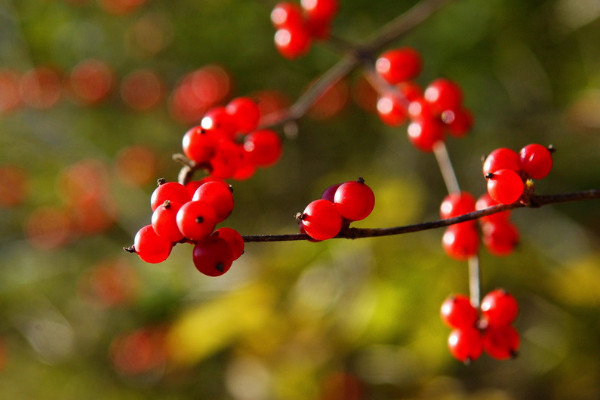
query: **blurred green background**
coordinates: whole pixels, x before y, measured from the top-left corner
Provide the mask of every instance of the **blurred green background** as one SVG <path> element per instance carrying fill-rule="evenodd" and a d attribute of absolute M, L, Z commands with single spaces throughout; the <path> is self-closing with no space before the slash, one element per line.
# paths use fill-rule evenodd
<path fill-rule="evenodd" d="M 159 176 L 176 181 L 178 166 L 170 157 L 181 150 L 181 137 L 199 116 L 199 109 L 181 109 L 178 98 L 184 78 L 205 81 L 204 94 L 220 105 L 235 96 L 254 95 L 264 104 L 294 101 L 313 80 L 336 62 L 340 54 L 328 44 L 317 44 L 305 58 L 288 62 L 274 50 L 269 2 L 233 0 L 122 1 L 112 0 L 0 0 L 0 399 L 452 399 L 598 399 L 600 395 L 600 211 L 597 200 L 513 211 L 512 219 L 520 228 L 523 242 L 514 254 L 500 258 L 481 252 L 483 294 L 500 286 L 514 293 L 522 309 L 515 325 L 523 337 L 518 359 L 499 362 L 484 356 L 468 367 L 454 360 L 445 347 L 449 331 L 439 319 L 439 306 L 450 293 L 467 293 L 467 265 L 447 258 L 440 246 L 442 230 L 376 239 L 250 244 L 225 277 L 202 277 L 193 266 L 190 246 L 177 246 L 168 261 L 154 266 L 123 252 L 137 230 L 150 221 L 149 197 Z M 441 75 L 459 82 L 476 120 L 475 130 L 464 139 L 450 139 L 447 144 L 462 187 L 477 196 L 485 191 L 479 158 L 497 147 L 520 148 L 529 143 L 553 144 L 558 150 L 551 175 L 537 184 L 537 192 L 546 194 L 600 188 L 600 6 L 596 0 L 456 0 L 396 44 L 417 47 L 426 64 L 419 82 L 424 85 Z M 445 188 L 433 156 L 410 147 L 404 128 L 389 128 L 358 104 L 368 103 L 358 70 L 345 80 L 343 110 L 328 118 L 314 112 L 298 121 L 298 134 L 284 136 L 284 156 L 276 166 L 258 171 L 249 181 L 234 182 L 237 206 L 226 224 L 245 234 L 296 232 L 293 216 L 331 184 L 363 176 L 377 195 L 374 213 L 356 226 L 381 227 L 436 220 Z M 332 27 L 335 36 L 360 42 L 415 1 L 341 0 L 341 10 Z M 97 60 L 91 93 L 77 87 L 74 70 L 88 60 Z"/>

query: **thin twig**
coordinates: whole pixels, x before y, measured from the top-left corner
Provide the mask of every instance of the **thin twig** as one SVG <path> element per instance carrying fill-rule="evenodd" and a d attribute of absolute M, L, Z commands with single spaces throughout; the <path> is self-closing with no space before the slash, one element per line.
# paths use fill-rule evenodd
<path fill-rule="evenodd" d="M 596 199 L 600 199 L 600 190 L 595 189 L 585 191 L 551 195 L 535 196 L 531 196 L 530 200 L 531 205 L 527 206 L 520 202 L 504 205 L 498 205 L 469 213 L 456 217 L 403 226 L 384 228 L 347 228 L 342 230 L 335 238 L 344 239 L 353 239 L 397 235 L 433 229 L 444 227 L 459 223 L 477 219 L 485 216 L 512 209 L 528 207 L 540 207 L 546 205 L 557 203 L 578 201 Z M 303 240 L 309 239 L 307 234 L 296 234 L 272 235 L 249 235 L 243 236 L 245 242 L 273 242 Z"/>

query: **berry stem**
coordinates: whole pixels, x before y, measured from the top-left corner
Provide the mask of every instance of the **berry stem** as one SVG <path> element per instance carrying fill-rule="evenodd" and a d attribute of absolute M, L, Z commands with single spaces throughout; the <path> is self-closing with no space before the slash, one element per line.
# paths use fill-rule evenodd
<path fill-rule="evenodd" d="M 445 184 L 449 193 L 459 193 L 461 189 L 460 188 L 459 184 L 444 141 L 440 140 L 434 145 L 433 150 L 435 156 L 438 164 Z"/>
<path fill-rule="evenodd" d="M 474 307 L 478 309 L 480 304 L 480 292 L 481 294 L 480 286 L 480 274 L 479 255 L 472 256 L 468 259 L 469 281 L 469 287 L 470 299 L 471 303 Z"/>

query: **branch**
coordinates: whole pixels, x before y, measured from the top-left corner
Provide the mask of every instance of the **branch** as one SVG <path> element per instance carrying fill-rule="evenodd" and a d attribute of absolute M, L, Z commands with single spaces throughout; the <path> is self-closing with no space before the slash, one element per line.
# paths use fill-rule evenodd
<path fill-rule="evenodd" d="M 517 202 L 512 204 L 504 205 L 498 205 L 462 215 L 457 217 L 403 226 L 386 228 L 345 228 L 334 238 L 347 239 L 353 239 L 397 235 L 439 228 L 459 223 L 477 219 L 481 217 L 512 209 L 528 207 L 536 208 L 542 206 L 556 203 L 580 201 L 595 199 L 600 199 L 600 190 L 595 189 L 585 191 L 550 195 L 530 196 L 528 200 L 529 205 Z M 305 240 L 311 239 L 307 234 L 296 234 L 272 235 L 249 235 L 243 236 L 245 242 L 271 242 Z"/>
<path fill-rule="evenodd" d="M 445 5 L 452 0 L 423 0 L 381 28 L 372 39 L 361 45 L 354 45 L 343 41 L 343 47 L 347 54 L 319 78 L 316 83 L 306 90 L 288 110 L 266 115 L 261 122 L 261 128 L 266 128 L 300 119 L 322 94 L 329 88 L 341 79 L 348 75 L 356 68 L 367 60 L 372 60 L 375 53 L 411 31 Z"/>

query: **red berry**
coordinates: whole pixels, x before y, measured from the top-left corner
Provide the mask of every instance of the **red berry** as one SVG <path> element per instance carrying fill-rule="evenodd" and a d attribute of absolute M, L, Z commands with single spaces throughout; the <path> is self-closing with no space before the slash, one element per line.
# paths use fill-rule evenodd
<path fill-rule="evenodd" d="M 487 223 L 483 225 L 483 243 L 491 254 L 498 256 L 502 256 L 510 254 L 519 243 L 520 236 L 516 227 L 511 223 L 507 221 L 502 221 L 504 222 Z"/>
<path fill-rule="evenodd" d="M 553 160 L 551 150 L 548 148 L 538 144 L 529 144 L 521 149 L 519 155 L 519 165 L 522 170 L 533 179 L 542 179 L 551 171 Z"/>
<path fill-rule="evenodd" d="M 219 179 L 228 179 L 233 176 L 242 162 L 244 157 L 243 153 L 244 151 L 241 146 L 229 140 L 222 139 L 218 143 L 214 157 L 210 161 L 210 176 Z"/>
<path fill-rule="evenodd" d="M 356 221 L 364 219 L 370 214 L 374 207 L 375 201 L 375 197 L 373 192 L 369 186 L 365 184 L 363 179 L 359 177 L 358 181 L 351 181 L 341 184 L 336 191 L 334 195 L 334 204 L 339 214 L 344 218 L 351 221 Z"/>
<path fill-rule="evenodd" d="M 470 193 L 463 191 L 456 193 L 451 193 L 445 197 L 440 206 L 440 216 L 442 219 L 446 219 L 455 217 L 475 211 L 475 199 Z"/>
<path fill-rule="evenodd" d="M 218 137 L 219 136 L 225 139 L 234 139 L 237 132 L 237 122 L 234 117 L 229 113 L 227 111 L 225 107 L 214 107 L 205 113 L 201 121 L 201 127 L 207 130 L 216 132 L 213 134 Z"/>
<path fill-rule="evenodd" d="M 196 190 L 192 199 L 194 201 L 202 201 L 207 203 L 214 209 L 216 217 L 216 223 L 224 221 L 231 213 L 234 207 L 233 189 L 230 185 L 222 181 L 211 181 L 203 184 Z"/>
<path fill-rule="evenodd" d="M 152 226 L 157 234 L 171 242 L 177 242 L 183 239 L 183 235 L 179 230 L 176 219 L 178 208 L 172 207 L 169 201 L 166 201 L 163 205 L 159 206 L 152 214 Z"/>
<path fill-rule="evenodd" d="M 419 75 L 422 69 L 422 60 L 420 55 L 414 48 L 407 47 L 397 49 L 388 51 L 382 54 L 376 61 L 376 70 L 389 84 L 395 84 L 413 79 Z"/>
<path fill-rule="evenodd" d="M 321 196 L 321 199 L 324 199 L 329 201 L 333 203 L 335 199 L 335 194 L 338 188 L 341 184 L 335 184 L 330 186 L 325 190 Z"/>
<path fill-rule="evenodd" d="M 456 329 L 451 332 L 448 339 L 448 346 L 451 354 L 460 361 L 465 363 L 469 363 L 479 358 L 483 350 L 483 341 L 480 332 L 474 328 L 465 328 L 461 329 Z"/>
<path fill-rule="evenodd" d="M 501 212 L 478 218 L 481 223 L 495 223 L 508 221 L 510 214 L 510 210 L 506 210 Z M 481 210 L 486 209 L 493 206 L 502 204 L 494 200 L 487 192 L 479 197 L 476 203 L 476 209 Z"/>
<path fill-rule="evenodd" d="M 438 115 L 434 111 L 431 105 L 422 97 L 418 97 L 410 101 L 408 107 L 407 112 L 409 116 L 412 120 L 426 120 L 424 119 L 433 120 L 438 120 Z"/>
<path fill-rule="evenodd" d="M 185 186 L 175 182 L 167 182 L 161 179 L 159 181 L 159 185 L 154 191 L 151 196 L 151 207 L 153 211 L 168 200 L 172 207 L 178 208 L 187 202 L 191 200 L 191 196 Z"/>
<path fill-rule="evenodd" d="M 157 235 L 152 226 L 153 225 L 146 225 L 139 230 L 135 235 L 133 248 L 134 248 L 137 255 L 146 262 L 151 263 L 159 263 L 167 259 L 170 254 L 172 248 L 172 244 L 169 240 Z"/>
<path fill-rule="evenodd" d="M 228 242 L 232 251 L 233 260 L 238 259 L 242 255 L 244 251 L 245 243 L 243 237 L 235 230 L 231 228 L 226 227 L 222 227 L 214 231 L 210 236 L 215 236 L 223 239 Z"/>
<path fill-rule="evenodd" d="M 494 327 L 508 325 L 514 321 L 518 312 L 518 304 L 515 298 L 509 293 L 502 289 L 497 289 L 487 294 L 483 299 L 480 306 L 483 318 L 486 322 L 488 327 Z"/>
<path fill-rule="evenodd" d="M 206 130 L 200 126 L 189 129 L 184 135 L 182 142 L 182 147 L 185 155 L 191 160 L 197 163 L 203 163 L 208 162 L 215 152 L 216 144 L 215 135 Z"/>
<path fill-rule="evenodd" d="M 483 347 L 487 354 L 496 359 L 503 360 L 516 357 L 520 344 L 520 337 L 516 329 L 509 325 L 503 325 L 505 326 L 491 327 L 486 329 L 483 335 Z"/>
<path fill-rule="evenodd" d="M 407 120 L 407 112 L 397 94 L 391 93 L 381 95 L 378 100 L 376 106 L 379 117 L 384 123 L 390 126 L 399 126 Z"/>
<path fill-rule="evenodd" d="M 270 15 L 271 21 L 275 28 L 282 28 L 286 26 L 295 25 L 301 25 L 304 23 L 304 19 L 301 8 L 296 3 L 286 2 L 282 2 L 275 5 Z"/>
<path fill-rule="evenodd" d="M 238 97 L 229 102 L 226 107 L 226 112 L 231 115 L 233 120 L 235 123 L 237 132 L 248 133 L 255 130 L 258 126 L 261 115 L 260 110 L 257 104 L 253 99 L 246 97 Z"/>
<path fill-rule="evenodd" d="M 498 148 L 491 152 L 485 159 L 483 166 L 483 172 L 484 178 L 488 173 L 493 173 L 501 169 L 506 169 L 511 170 L 515 172 L 519 172 L 520 168 L 519 161 L 519 157 L 517 153 L 510 149 L 506 148 Z"/>
<path fill-rule="evenodd" d="M 447 79 L 441 78 L 434 81 L 425 89 L 424 96 L 425 100 L 432 105 L 435 112 L 440 113 L 446 110 L 458 110 L 461 106 L 463 97 L 461 88 L 455 83 Z"/>
<path fill-rule="evenodd" d="M 342 225 L 342 218 L 337 210 L 336 206 L 331 202 L 323 199 L 319 199 L 308 204 L 301 217 L 301 224 L 306 233 L 313 238 L 317 240 L 326 240 L 334 237 L 340 232 Z"/>
<path fill-rule="evenodd" d="M 243 147 L 248 154 L 249 158 L 254 165 L 265 167 L 275 164 L 281 156 L 282 152 L 282 146 L 280 138 L 274 131 L 268 130 L 258 130 L 246 136 Z"/>
<path fill-rule="evenodd" d="M 333 19 L 338 11 L 339 7 L 338 0 L 301 0 L 301 5 L 306 13 L 307 18 L 314 20 L 325 21 L 329 21 Z"/>
<path fill-rule="evenodd" d="M 225 239 L 211 235 L 197 242 L 193 250 L 193 261 L 198 271 L 208 276 L 220 276 L 229 270 L 233 261 L 233 252 L 230 245 Z"/>
<path fill-rule="evenodd" d="M 469 298 L 465 295 L 459 294 L 450 297 L 444 301 L 441 307 L 441 318 L 450 328 L 474 328 L 478 319 L 478 313 L 475 307 L 471 303 Z"/>
<path fill-rule="evenodd" d="M 510 204 L 516 202 L 521 196 L 524 190 L 524 185 L 522 180 L 518 173 L 508 169 L 501 169 L 486 175 L 487 181 L 487 189 L 490 196 L 499 203 L 506 204 Z"/>
<path fill-rule="evenodd" d="M 442 245 L 446 253 L 451 257 L 457 260 L 463 261 L 477 254 L 479 246 L 479 236 L 477 231 L 472 224 L 459 224 L 455 225 L 452 225 L 447 228 L 442 238 Z"/>
<path fill-rule="evenodd" d="M 442 112 L 441 117 L 442 121 L 448 126 L 448 130 L 451 135 L 457 138 L 464 137 L 471 129 L 474 123 L 473 116 L 469 110 L 465 109 L 457 109 L 455 110 L 446 110 Z"/>
<path fill-rule="evenodd" d="M 201 240 L 210 234 L 214 229 L 216 222 L 216 217 L 214 209 L 207 203 L 203 201 L 189 201 L 180 208 L 176 217 L 177 225 L 181 233 L 187 238 L 193 241 L 197 241 Z"/>
<path fill-rule="evenodd" d="M 433 151 L 434 145 L 439 141 L 444 140 L 444 134 L 442 124 L 436 120 L 430 119 L 422 119 L 424 120 L 414 121 L 409 125 L 407 131 L 410 142 L 417 148 L 422 151 L 429 152 Z"/>
<path fill-rule="evenodd" d="M 277 30 L 274 37 L 275 44 L 277 49 L 281 55 L 289 59 L 295 59 L 307 53 L 310 49 L 312 42 L 312 40 L 310 36 L 303 26 L 288 25 Z"/>

